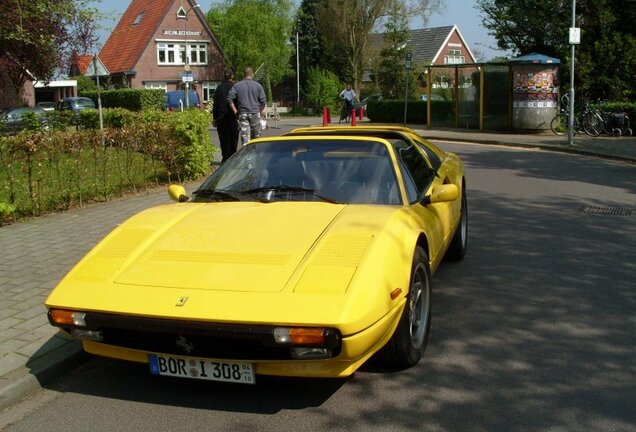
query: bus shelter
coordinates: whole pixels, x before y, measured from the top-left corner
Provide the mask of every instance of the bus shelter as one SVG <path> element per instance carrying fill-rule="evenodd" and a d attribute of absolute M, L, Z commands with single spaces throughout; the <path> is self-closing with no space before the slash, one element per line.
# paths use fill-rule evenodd
<path fill-rule="evenodd" d="M 558 68 L 559 60 L 543 56 L 539 58 L 524 56 L 505 63 L 485 63 L 442 65 L 431 65 L 426 67 L 423 89 L 427 106 L 427 127 L 448 127 L 493 130 L 529 129 L 535 130 L 548 129 L 550 121 L 558 109 Z"/>

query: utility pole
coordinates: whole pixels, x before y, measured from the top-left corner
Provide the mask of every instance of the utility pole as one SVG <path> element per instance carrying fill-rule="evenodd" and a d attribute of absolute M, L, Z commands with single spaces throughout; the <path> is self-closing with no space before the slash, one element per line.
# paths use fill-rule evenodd
<path fill-rule="evenodd" d="M 576 28 L 576 0 L 572 0 L 572 8 L 571 27 L 569 30 L 569 42 L 571 46 L 570 59 L 570 82 L 569 101 L 568 134 L 568 144 L 573 144 L 574 128 L 574 102 L 575 96 L 574 83 L 575 61 L 575 45 L 580 44 L 580 28 Z"/>

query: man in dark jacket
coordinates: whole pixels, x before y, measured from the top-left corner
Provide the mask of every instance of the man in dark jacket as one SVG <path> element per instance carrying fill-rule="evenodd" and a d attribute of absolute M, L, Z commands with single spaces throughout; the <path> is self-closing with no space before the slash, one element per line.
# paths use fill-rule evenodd
<path fill-rule="evenodd" d="M 234 83 L 234 73 L 230 70 L 225 70 L 224 75 L 225 81 L 218 86 L 214 95 L 213 115 L 214 125 L 216 126 L 220 142 L 222 157 L 221 163 L 224 162 L 237 151 L 238 141 L 238 124 L 236 115 L 230 110 L 228 102 L 228 94 Z"/>

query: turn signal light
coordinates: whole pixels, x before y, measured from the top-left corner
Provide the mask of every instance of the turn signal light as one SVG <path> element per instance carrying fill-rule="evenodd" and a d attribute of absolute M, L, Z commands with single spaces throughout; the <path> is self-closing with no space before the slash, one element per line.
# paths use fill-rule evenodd
<path fill-rule="evenodd" d="M 51 309 L 49 312 L 49 318 L 52 324 L 56 326 L 86 326 L 85 318 L 87 313 L 81 312 L 55 309 Z"/>
<path fill-rule="evenodd" d="M 274 338 L 277 343 L 295 345 L 321 345 L 325 343 L 325 330 L 322 328 L 291 328 L 279 327 L 274 329 Z"/>

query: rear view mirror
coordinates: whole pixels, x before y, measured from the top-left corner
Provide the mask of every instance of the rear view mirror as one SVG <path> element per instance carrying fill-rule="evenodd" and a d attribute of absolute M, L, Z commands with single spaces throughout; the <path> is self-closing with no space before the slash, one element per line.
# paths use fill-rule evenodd
<path fill-rule="evenodd" d="M 443 185 L 439 185 L 434 187 L 431 194 L 426 196 L 421 202 L 424 205 L 435 203 L 453 201 L 459 197 L 459 191 L 458 187 L 454 184 L 445 184 Z"/>
<path fill-rule="evenodd" d="M 185 202 L 189 201 L 190 198 L 186 195 L 186 191 L 184 187 L 180 185 L 173 185 L 175 184 L 168 186 L 168 192 L 171 199 L 177 202 Z"/>

